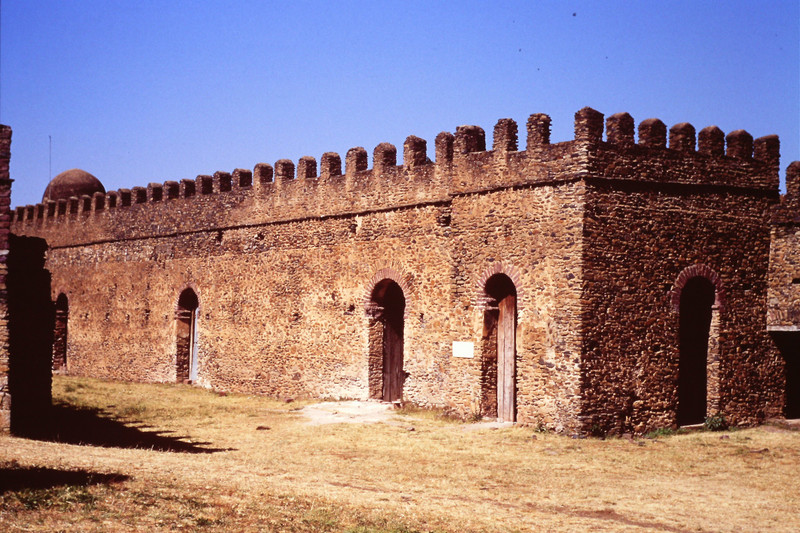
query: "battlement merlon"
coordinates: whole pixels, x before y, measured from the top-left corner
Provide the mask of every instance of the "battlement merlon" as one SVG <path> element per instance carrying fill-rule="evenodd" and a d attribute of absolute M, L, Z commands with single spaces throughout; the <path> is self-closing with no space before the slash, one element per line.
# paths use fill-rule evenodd
<path fill-rule="evenodd" d="M 755 139 L 742 129 L 726 134 L 712 125 L 697 132 L 691 124 L 679 123 L 668 129 L 659 119 L 646 119 L 638 125 L 638 142 L 634 139 L 635 121 L 628 113 L 617 113 L 605 119 L 605 142 L 603 113 L 585 107 L 575 114 L 575 135 L 572 141 L 550 144 L 550 116 L 533 113 L 526 122 L 527 140 L 525 150 L 518 149 L 517 122 L 501 118 L 494 127 L 492 149 L 487 151 L 485 130 L 478 126 L 459 126 L 454 134 L 442 131 L 435 139 L 435 163 L 427 157 L 427 141 L 410 135 L 403 144 L 403 164 L 397 166 L 397 150 L 392 144 L 380 143 L 373 152 L 373 169 L 368 168 L 368 152 L 362 147 L 351 148 L 346 154 L 344 176 L 340 155 L 327 151 L 321 158 L 318 176 L 316 159 L 305 155 L 296 163 L 284 158 L 274 164 L 258 163 L 252 171 L 244 169 L 198 176 L 195 180 L 171 181 L 65 200 L 18 208 L 11 214 L 15 232 L 38 235 L 43 228 L 69 224 L 73 235 L 103 233 L 102 227 L 129 223 L 133 227 L 150 227 L 150 224 L 137 224 L 137 219 L 161 218 L 158 226 L 176 231 L 192 231 L 226 225 L 224 211 L 248 200 L 254 223 L 348 214 L 444 200 L 455 195 L 516 186 L 551 183 L 588 177 L 767 190 L 777 196 L 779 165 L 779 139 L 773 135 Z M 165 207 L 174 201 L 181 202 L 181 210 Z"/>

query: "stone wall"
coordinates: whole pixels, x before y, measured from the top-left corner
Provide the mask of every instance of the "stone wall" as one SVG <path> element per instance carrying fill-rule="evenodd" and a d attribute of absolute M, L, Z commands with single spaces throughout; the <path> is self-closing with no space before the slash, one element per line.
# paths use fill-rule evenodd
<path fill-rule="evenodd" d="M 584 272 L 586 277 L 584 336 L 584 390 L 585 412 L 593 424 L 622 431 L 642 431 L 670 425 L 675 416 L 678 399 L 679 320 L 678 303 L 674 296 L 679 289 L 682 272 L 711 279 L 716 289 L 716 330 L 712 332 L 710 343 L 716 343 L 715 365 L 709 369 L 708 413 L 725 412 L 730 422 L 750 422 L 780 414 L 781 368 L 764 326 L 770 229 L 763 223 L 771 203 L 769 197 L 755 197 L 722 188 L 699 197 L 682 187 L 673 189 L 600 180 L 591 183 L 587 210 Z M 623 418 L 614 420 L 607 418 L 612 412 Z"/>
<path fill-rule="evenodd" d="M 800 162 L 795 162 L 788 166 L 786 180 L 787 192 L 773 211 L 770 255 L 769 292 L 767 316 L 767 328 L 780 351 L 785 368 L 784 374 L 786 383 L 784 399 L 785 405 L 784 413 L 787 418 L 800 418 Z"/>
<path fill-rule="evenodd" d="M 639 431 L 675 424 L 678 339 L 676 301 L 686 280 L 703 275 L 713 282 L 716 297 L 709 350 L 708 413 L 722 412 L 734 422 L 751 423 L 781 412 L 782 362 L 765 329 L 770 210 L 778 201 L 778 142 L 774 136 L 754 140 L 744 130 L 725 134 L 713 127 L 699 131 L 684 123 L 668 129 L 657 119 L 642 121 L 635 143 L 633 118 L 625 114 L 611 115 L 605 125 L 602 114 L 587 108 L 576 113 L 574 140 L 551 145 L 549 116 L 537 114 L 528 118 L 526 147 L 520 150 L 516 122 L 502 118 L 495 127 L 490 151 L 482 128 L 467 125 L 435 138 L 435 163 L 428 158 L 425 140 L 411 136 L 405 141 L 401 166 L 394 146 L 384 143 L 375 148 L 371 170 L 363 147 L 350 150 L 344 160 L 329 152 L 318 162 L 309 157 L 225 173 L 16 208 L 12 231 L 45 239 L 50 244 L 46 266 L 52 273 L 52 301 L 61 295 L 68 301 L 67 372 L 125 380 L 172 381 L 184 379 L 175 357 L 187 334 L 178 328 L 178 296 L 189 287 L 198 296 L 199 384 L 217 389 L 283 396 L 379 397 L 383 304 L 380 288 L 394 283 L 403 294 L 403 399 L 422 405 L 446 407 L 462 415 L 492 415 L 497 373 L 497 305 L 488 286 L 501 277 L 514 286 L 516 420 L 564 431 Z"/>
<path fill-rule="evenodd" d="M 519 419 L 559 429 L 578 429 L 579 397 L 580 329 L 581 262 L 584 185 L 579 181 L 518 189 L 503 189 L 490 192 L 455 197 L 452 206 L 452 254 L 454 294 L 451 339 L 475 342 L 476 359 L 452 359 L 450 373 L 450 397 L 457 401 L 462 412 L 467 410 L 467 399 L 471 402 L 470 411 L 477 411 L 475 404 L 480 396 L 481 360 L 490 356 L 494 339 L 485 337 L 483 332 L 487 301 L 485 286 L 488 279 L 495 274 L 506 274 L 517 288 L 517 409 Z"/>
<path fill-rule="evenodd" d="M 769 285 L 768 328 L 773 331 L 800 331 L 800 162 L 793 162 L 786 171 L 787 194 L 782 197 L 780 205 L 776 206 L 772 217 L 771 261 L 773 267 L 770 272 Z"/>

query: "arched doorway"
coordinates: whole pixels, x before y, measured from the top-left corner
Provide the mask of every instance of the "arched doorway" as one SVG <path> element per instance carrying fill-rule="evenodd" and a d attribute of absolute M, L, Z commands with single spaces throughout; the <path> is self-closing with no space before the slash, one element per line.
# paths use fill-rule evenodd
<path fill-rule="evenodd" d="M 55 318 L 52 357 L 52 368 L 54 372 L 67 372 L 67 347 L 68 325 L 69 306 L 67 297 L 64 293 L 60 293 L 56 299 L 55 308 Z"/>
<path fill-rule="evenodd" d="M 199 301 L 193 289 L 187 288 L 180 294 L 178 302 L 176 331 L 177 342 L 176 361 L 176 382 L 191 383 L 196 381 L 198 377 L 198 343 L 197 326 Z"/>
<path fill-rule="evenodd" d="M 406 301 L 403 291 L 399 284 L 390 279 L 385 279 L 376 284 L 371 294 L 369 310 L 370 314 L 370 342 L 369 367 L 370 397 L 390 401 L 402 400 L 403 388 L 406 374 L 403 369 L 404 359 L 404 317 Z"/>
<path fill-rule="evenodd" d="M 785 379 L 784 416 L 788 419 L 800 419 L 800 331 L 772 332 L 771 333 L 784 360 Z"/>
<path fill-rule="evenodd" d="M 499 421 L 516 421 L 516 335 L 517 291 L 513 282 L 506 274 L 494 274 L 487 280 L 484 289 L 488 300 L 484 313 L 484 322 L 482 372 L 482 410 L 489 416 L 496 415 Z"/>
<path fill-rule="evenodd" d="M 713 282 L 702 276 L 697 276 L 688 280 L 683 287 L 680 295 L 679 318 L 680 353 L 679 360 L 677 421 L 679 426 L 703 423 L 707 415 L 708 387 L 709 342 L 715 298 L 715 288 Z"/>

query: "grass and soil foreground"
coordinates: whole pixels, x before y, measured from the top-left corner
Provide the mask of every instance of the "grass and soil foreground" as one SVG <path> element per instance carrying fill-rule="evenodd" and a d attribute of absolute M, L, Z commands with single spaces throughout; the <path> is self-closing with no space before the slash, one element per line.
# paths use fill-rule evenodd
<path fill-rule="evenodd" d="M 116 383 L 57 375 L 54 379 L 55 423 L 50 434 L 39 440 L 0 436 L 0 531 L 296 531 L 300 532 L 531 531 L 800 531 L 800 431 L 774 426 L 727 432 L 696 432 L 637 439 L 576 439 L 522 428 L 460 423 L 425 410 L 383 411 L 379 404 L 331 403 L 316 408 L 303 401 L 289 403 L 241 395 L 222 395 L 189 386 Z"/>

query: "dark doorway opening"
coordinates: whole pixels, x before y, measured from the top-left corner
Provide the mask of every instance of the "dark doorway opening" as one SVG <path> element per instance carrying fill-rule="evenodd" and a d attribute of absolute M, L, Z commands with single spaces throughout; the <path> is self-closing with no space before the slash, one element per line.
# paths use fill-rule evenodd
<path fill-rule="evenodd" d="M 9 252 L 7 258 L 7 286 L 8 368 L 8 390 L 12 404 L 2 406 L 10 409 L 10 428 L 13 433 L 22 436 L 36 437 L 46 433 L 51 420 L 51 403 L 54 314 L 55 309 L 51 294 L 51 276 L 45 265 L 45 256 L 48 246 L 44 239 L 16 236 L 12 234 L 9 238 Z"/>
<path fill-rule="evenodd" d="M 490 299 L 485 309 L 484 316 L 483 349 L 481 366 L 482 398 L 482 413 L 487 416 L 495 416 L 501 421 L 516 421 L 516 289 L 511 279 L 503 274 L 497 274 L 486 280 L 485 293 Z"/>
<path fill-rule="evenodd" d="M 68 329 L 69 305 L 67 296 L 62 292 L 56 299 L 55 308 L 55 320 L 53 344 L 52 357 L 52 368 L 54 372 L 63 373 L 67 372 L 67 351 Z"/>
<path fill-rule="evenodd" d="M 193 289 L 187 288 L 180 295 L 178 302 L 176 332 L 177 341 L 176 360 L 176 382 L 192 383 L 198 379 L 198 359 L 197 354 L 198 350 L 197 325 L 199 301 Z"/>
<path fill-rule="evenodd" d="M 677 424 L 680 426 L 704 423 L 707 413 L 708 373 L 708 349 L 713 307 L 715 300 L 715 287 L 707 278 L 698 276 L 690 279 L 682 289 L 679 309 L 680 347 L 678 386 Z"/>
<path fill-rule="evenodd" d="M 796 419 L 800 418 L 800 331 L 791 331 L 789 332 L 773 332 L 772 335 L 784 360 L 785 366 L 785 393 L 784 416 L 788 419 Z"/>
<path fill-rule="evenodd" d="M 370 396 L 380 398 L 385 401 L 395 401 L 402 400 L 404 382 L 407 375 L 404 370 L 404 318 L 406 301 L 401 287 L 391 279 L 384 279 L 376 285 L 372 292 L 371 303 L 372 320 L 370 326 Z"/>

